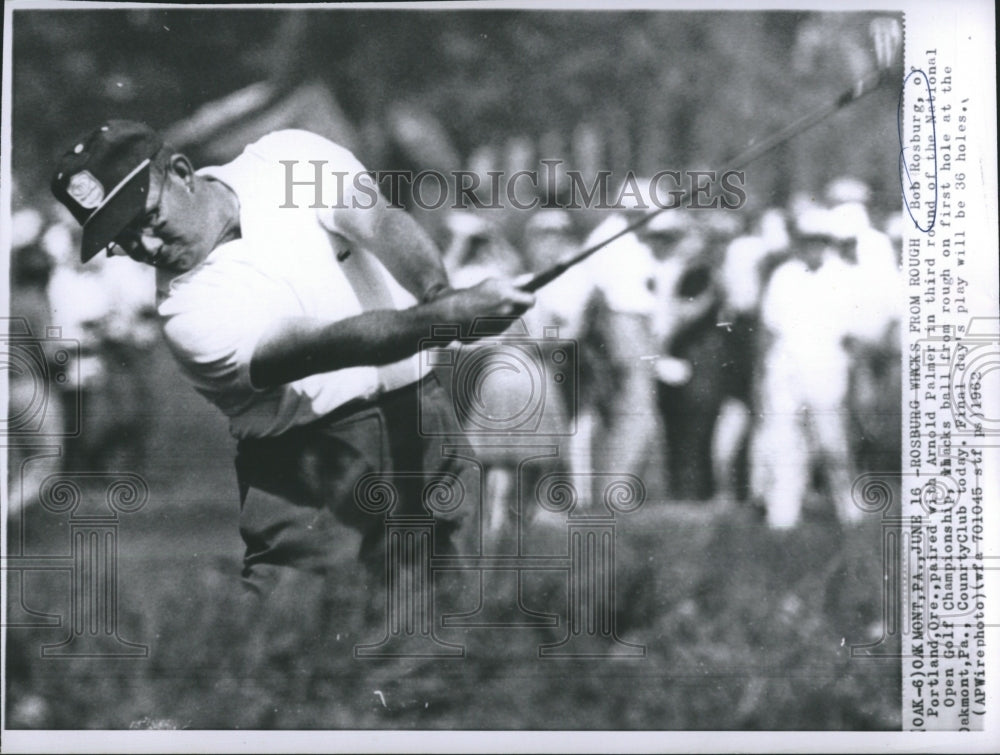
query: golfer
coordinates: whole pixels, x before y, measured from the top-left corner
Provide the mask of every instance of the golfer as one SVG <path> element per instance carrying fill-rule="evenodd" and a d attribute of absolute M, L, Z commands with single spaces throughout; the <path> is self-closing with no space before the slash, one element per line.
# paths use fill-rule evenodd
<path fill-rule="evenodd" d="M 167 344 L 188 381 L 228 417 L 231 434 L 238 440 L 236 464 L 241 506 L 240 529 L 246 545 L 243 576 L 251 590 L 266 596 L 289 569 L 328 575 L 335 560 L 331 529 L 345 523 L 362 532 L 360 559 L 375 570 L 383 564 L 383 520 L 356 504 L 356 484 L 368 474 L 392 474 L 400 494 L 392 515 L 423 513 L 422 492 L 427 481 L 454 478 L 456 462 L 441 455 L 442 435 L 462 438 L 449 397 L 418 357 L 420 343 L 437 323 L 467 326 L 478 316 L 517 316 L 534 304 L 533 296 L 502 280 L 489 279 L 470 289 L 451 290 L 435 244 L 404 210 L 390 207 L 365 180 L 365 169 L 349 151 L 313 133 L 277 131 L 252 144 L 229 164 L 196 170 L 188 158 L 170 148 L 154 130 L 138 122 L 112 120 L 101 125 L 63 154 L 52 181 L 53 192 L 83 226 L 81 258 L 85 261 L 100 253 L 121 254 L 157 268 L 157 309 Z M 436 549 L 448 550 L 465 506 L 446 517 L 438 516 Z M 435 422 L 440 432 L 421 433 Z"/>

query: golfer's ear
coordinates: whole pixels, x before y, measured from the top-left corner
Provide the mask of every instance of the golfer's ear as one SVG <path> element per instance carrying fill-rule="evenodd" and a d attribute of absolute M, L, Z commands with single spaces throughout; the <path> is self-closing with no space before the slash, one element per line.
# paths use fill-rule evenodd
<path fill-rule="evenodd" d="M 189 186 L 193 185 L 195 175 L 195 171 L 190 161 L 185 154 L 175 153 L 170 158 L 168 162 L 168 170 Z"/>

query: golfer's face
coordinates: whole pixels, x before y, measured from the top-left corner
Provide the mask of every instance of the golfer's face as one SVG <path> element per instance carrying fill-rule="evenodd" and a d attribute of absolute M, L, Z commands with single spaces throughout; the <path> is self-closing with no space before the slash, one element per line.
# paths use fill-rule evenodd
<path fill-rule="evenodd" d="M 198 205 L 193 202 L 190 191 L 182 180 L 168 170 L 150 170 L 150 185 L 144 214 L 135 219 L 116 239 L 116 248 L 111 253 L 124 254 L 139 262 L 172 271 L 182 272 L 191 268 L 201 259 L 200 253 L 201 240 L 198 235 Z"/>

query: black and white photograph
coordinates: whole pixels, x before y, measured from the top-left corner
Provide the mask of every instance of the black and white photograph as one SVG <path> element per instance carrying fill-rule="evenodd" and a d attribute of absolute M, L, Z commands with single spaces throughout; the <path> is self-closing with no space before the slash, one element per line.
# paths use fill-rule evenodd
<path fill-rule="evenodd" d="M 987 2 L 770 6 L 554 3 L 201 5 L 17 1 L 5 7 L 0 237 L 8 304 L 0 337 L 3 386 L 2 733 L 5 751 L 775 751 L 996 751 L 996 681 L 987 660 L 995 644 L 1000 406 L 994 9 Z"/>

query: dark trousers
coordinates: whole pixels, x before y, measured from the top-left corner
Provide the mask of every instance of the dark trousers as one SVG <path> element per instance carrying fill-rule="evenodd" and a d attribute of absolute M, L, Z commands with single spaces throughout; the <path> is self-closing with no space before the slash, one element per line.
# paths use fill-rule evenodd
<path fill-rule="evenodd" d="M 353 401 L 321 419 L 274 437 L 241 440 L 236 461 L 241 503 L 240 532 L 246 544 L 243 576 L 250 589 L 266 594 L 282 569 L 289 568 L 327 575 L 336 560 L 334 529 L 345 524 L 361 532 L 360 559 L 373 571 L 382 566 L 385 516 L 428 516 L 432 513 L 424 505 L 426 486 L 459 477 L 460 489 L 471 494 L 479 489 L 472 481 L 461 482 L 472 472 L 470 463 L 443 456 L 442 444 L 464 441 L 450 399 L 433 373 L 416 383 L 383 395 L 374 401 Z M 446 514 L 435 514 L 435 550 L 448 552 L 453 534 L 475 502 L 469 500 Z M 367 485 L 377 479 L 386 485 Z M 391 500 L 388 510 L 377 510 Z"/>

